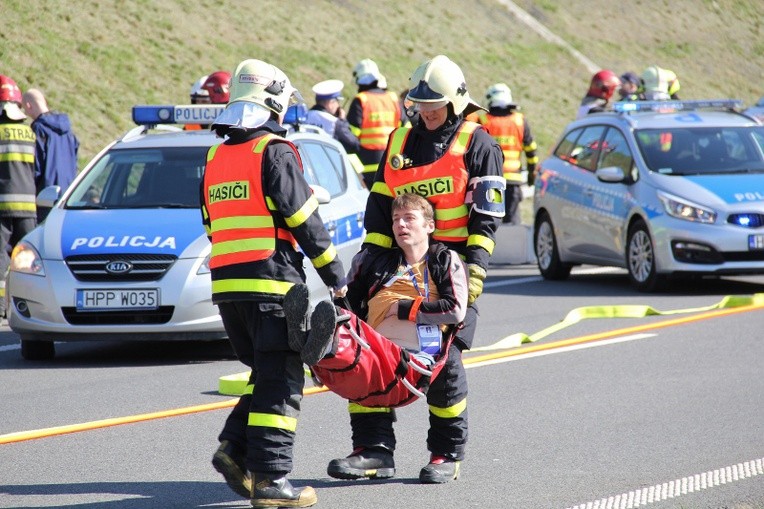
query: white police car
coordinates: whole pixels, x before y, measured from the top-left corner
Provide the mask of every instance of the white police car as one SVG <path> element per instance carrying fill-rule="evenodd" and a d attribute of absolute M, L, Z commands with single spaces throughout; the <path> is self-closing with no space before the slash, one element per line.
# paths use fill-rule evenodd
<path fill-rule="evenodd" d="M 140 125 L 106 147 L 87 165 L 60 199 L 58 187 L 45 188 L 38 197 L 38 205 L 52 207 L 45 221 L 19 243 L 14 250 L 8 282 L 9 326 L 20 335 L 22 356 L 27 359 L 43 359 L 55 356 L 54 341 L 81 340 L 173 340 L 226 338 L 216 307 L 211 302 L 209 266 L 210 244 L 203 229 L 199 207 L 200 187 L 208 147 L 223 141 L 207 130 L 186 130 L 165 123 L 210 123 L 224 107 L 220 105 L 134 107 L 133 118 Z M 292 126 L 287 138 L 298 147 L 307 177 L 321 206 L 319 210 L 346 269 L 363 239 L 363 218 L 368 194 L 341 145 L 313 126 Z M 314 299 L 326 298 L 330 294 L 309 262 L 308 281 Z M 293 109 L 286 118 L 293 121 L 296 115 Z"/>
<path fill-rule="evenodd" d="M 764 126 L 755 119 L 737 112 L 740 101 L 710 101 L 630 102 L 616 104 L 616 112 L 589 115 L 568 125 L 552 154 L 540 164 L 535 182 L 534 205 L 534 245 L 540 272 L 546 279 L 565 279 L 574 264 L 589 264 L 625 267 L 634 286 L 641 291 L 654 291 L 668 275 L 720 275 L 764 273 Z"/>

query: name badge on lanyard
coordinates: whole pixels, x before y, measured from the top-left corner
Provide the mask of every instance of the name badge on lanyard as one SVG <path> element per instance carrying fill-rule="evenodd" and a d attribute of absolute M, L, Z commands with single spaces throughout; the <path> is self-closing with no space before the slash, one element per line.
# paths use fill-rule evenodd
<path fill-rule="evenodd" d="M 419 346 L 419 350 L 434 356 L 439 355 L 441 350 L 442 340 L 442 331 L 437 325 L 427 324 L 417 324 L 416 329 Z M 415 289 L 420 296 L 423 296 L 425 301 L 429 301 L 429 290 L 428 277 L 427 258 L 425 258 L 425 264 L 423 278 L 424 292 L 421 291 L 417 282 L 416 277 L 411 266 L 409 269 L 409 274 Z"/>

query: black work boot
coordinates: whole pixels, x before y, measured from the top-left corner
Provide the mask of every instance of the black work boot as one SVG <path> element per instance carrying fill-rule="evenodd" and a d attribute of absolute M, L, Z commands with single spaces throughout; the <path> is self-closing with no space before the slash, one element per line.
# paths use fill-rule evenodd
<path fill-rule="evenodd" d="M 263 473 L 252 473 L 253 485 L 251 496 L 251 504 L 253 508 L 288 507 L 306 507 L 314 505 L 317 501 L 316 491 L 310 486 L 295 489 L 283 474 Z"/>
<path fill-rule="evenodd" d="M 307 338 L 309 327 L 310 313 L 309 289 L 306 284 L 298 283 L 292 286 L 285 296 L 283 303 L 283 307 L 287 324 L 289 346 L 293 351 L 300 352 L 305 344 Z"/>
<path fill-rule="evenodd" d="M 216 471 L 223 475 L 229 487 L 237 494 L 245 498 L 250 498 L 252 485 L 251 478 L 245 466 L 245 454 L 241 451 L 237 450 L 231 442 L 223 440 L 218 449 L 213 455 L 212 464 Z"/>
<path fill-rule="evenodd" d="M 419 476 L 420 482 L 426 484 L 436 484 L 445 483 L 458 478 L 460 470 L 460 461 L 442 456 L 433 455 L 427 465 L 421 469 Z"/>
<path fill-rule="evenodd" d="M 394 458 L 392 452 L 383 448 L 357 448 L 350 455 L 345 458 L 335 459 L 330 462 L 327 469 L 328 475 L 334 478 L 350 480 L 354 479 L 369 478 L 390 478 L 394 476 L 395 472 L 395 467 Z"/>
<path fill-rule="evenodd" d="M 311 316 L 310 323 L 310 330 L 301 351 L 301 357 L 304 363 L 311 366 L 319 362 L 329 350 L 330 346 L 336 343 L 335 336 L 335 332 L 337 324 L 337 312 L 335 307 L 330 301 L 322 301 L 317 304 Z M 336 352 L 336 347 L 332 349 Z"/>

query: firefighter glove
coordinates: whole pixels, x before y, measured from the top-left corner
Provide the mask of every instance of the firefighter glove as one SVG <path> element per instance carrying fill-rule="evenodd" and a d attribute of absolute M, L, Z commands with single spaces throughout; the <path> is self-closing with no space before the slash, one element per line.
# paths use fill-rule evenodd
<path fill-rule="evenodd" d="M 486 270 L 475 264 L 468 264 L 468 274 L 469 278 L 468 285 L 468 303 L 469 305 L 473 304 L 483 291 L 483 283 L 486 277 Z"/>

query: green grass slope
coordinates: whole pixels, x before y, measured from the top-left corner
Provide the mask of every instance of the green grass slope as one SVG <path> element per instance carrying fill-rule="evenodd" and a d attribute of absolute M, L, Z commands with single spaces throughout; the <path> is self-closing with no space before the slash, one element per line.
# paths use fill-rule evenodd
<path fill-rule="evenodd" d="M 82 143 L 81 162 L 89 160 L 102 146 L 131 127 L 130 107 L 135 104 L 186 103 L 191 84 L 200 76 L 219 69 L 231 70 L 244 58 L 260 58 L 283 68 L 311 105 L 311 85 L 323 79 L 338 78 L 346 82 L 345 97 L 353 97 L 352 68 L 362 57 L 376 60 L 393 91 L 405 89 L 410 74 L 419 63 L 442 52 L 462 66 L 471 95 L 481 102 L 488 84 L 507 81 L 530 121 L 544 156 L 564 125 L 574 116 L 592 73 L 566 49 L 529 29 L 500 1 L 415 0 L 409 1 L 324 0 L 275 2 L 220 0 L 3 0 L 0 39 L 0 73 L 13 77 L 23 89 L 38 87 L 48 96 L 51 108 L 69 113 Z M 759 0 L 636 0 L 616 3 L 602 0 L 520 1 L 515 3 L 593 62 L 619 73 L 657 64 L 674 70 L 680 77 L 683 98 L 736 97 L 751 105 L 764 93 L 764 4 Z"/>

